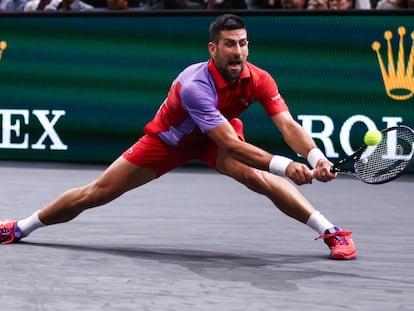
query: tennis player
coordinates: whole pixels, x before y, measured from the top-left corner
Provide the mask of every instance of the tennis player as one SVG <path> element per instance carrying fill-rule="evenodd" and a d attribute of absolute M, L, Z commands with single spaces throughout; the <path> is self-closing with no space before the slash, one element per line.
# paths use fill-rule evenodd
<path fill-rule="evenodd" d="M 66 191 L 53 201 L 27 218 L 16 221 L 4 220 L 0 222 L 0 243 L 12 243 L 26 237 L 36 229 L 49 225 L 70 221 L 87 209 L 108 203 L 124 193 L 159 177 L 177 167 L 194 160 L 200 160 L 220 173 L 231 177 L 253 191 L 266 196 L 284 213 L 315 230 L 330 248 L 330 257 L 334 259 L 352 259 L 356 257 L 356 248 L 349 231 L 342 230 L 330 222 L 305 199 L 294 185 L 312 184 L 313 177 L 322 182 L 327 182 L 337 177 L 330 172 L 331 164 L 307 132 L 294 120 L 274 80 L 269 73 L 247 61 L 249 50 L 247 32 L 244 22 L 240 17 L 229 14 L 220 15 L 210 26 L 209 60 L 191 65 L 182 71 L 173 82 L 167 97 L 151 121 L 144 128 L 145 134 L 116 160 L 92 183 Z M 259 102 L 281 133 L 292 150 L 306 158 L 313 169 L 313 174 L 308 166 L 280 155 L 273 155 L 245 141 L 242 121 L 237 117 L 256 102 Z"/>

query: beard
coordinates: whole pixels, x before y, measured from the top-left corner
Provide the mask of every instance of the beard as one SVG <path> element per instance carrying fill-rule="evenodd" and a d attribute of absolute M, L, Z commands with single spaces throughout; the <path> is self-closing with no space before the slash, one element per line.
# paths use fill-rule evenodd
<path fill-rule="evenodd" d="M 224 67 L 218 68 L 218 70 L 226 81 L 230 82 L 234 82 L 238 80 L 240 77 L 243 71 L 244 65 L 243 66 L 242 64 L 240 69 L 229 69 L 228 67 Z"/>
<path fill-rule="evenodd" d="M 226 56 L 219 53 L 213 57 L 213 61 L 217 69 L 224 79 L 225 81 L 230 82 L 234 82 L 239 80 L 244 68 L 246 60 L 246 57 L 241 56 Z"/>

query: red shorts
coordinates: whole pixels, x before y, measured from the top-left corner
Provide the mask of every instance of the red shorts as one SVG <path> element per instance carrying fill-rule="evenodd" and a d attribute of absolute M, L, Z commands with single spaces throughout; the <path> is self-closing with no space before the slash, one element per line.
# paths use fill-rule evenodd
<path fill-rule="evenodd" d="M 130 162 L 138 166 L 153 169 L 160 176 L 170 171 L 175 168 L 191 161 L 199 160 L 205 163 L 210 167 L 217 170 L 216 161 L 218 147 L 211 139 L 204 139 L 200 141 L 184 147 L 181 146 L 177 147 L 168 145 L 161 140 L 158 136 L 154 136 L 146 134 L 127 150 L 123 153 L 123 157 Z M 243 125 L 240 119 L 232 119 L 230 122 L 240 139 L 244 141 Z"/>

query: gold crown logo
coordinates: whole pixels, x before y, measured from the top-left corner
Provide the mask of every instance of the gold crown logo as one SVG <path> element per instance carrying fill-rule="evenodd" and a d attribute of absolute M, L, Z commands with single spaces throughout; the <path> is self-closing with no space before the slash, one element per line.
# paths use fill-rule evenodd
<path fill-rule="evenodd" d="M 7 42 L 5 41 L 1 41 L 0 44 L 0 60 L 1 60 L 3 52 L 7 47 Z"/>
<path fill-rule="evenodd" d="M 386 91 L 388 96 L 396 100 L 406 100 L 414 96 L 414 77 L 413 73 L 414 69 L 414 30 L 411 34 L 412 44 L 410 53 L 408 57 L 408 63 L 405 67 L 405 59 L 404 38 L 406 34 L 406 29 L 402 26 L 398 28 L 399 42 L 397 64 L 395 67 L 394 54 L 391 42 L 393 36 L 392 32 L 388 30 L 384 32 L 384 37 L 387 42 L 388 70 L 385 66 L 384 62 L 379 51 L 382 45 L 377 41 L 373 42 L 372 49 L 376 52 L 382 75 Z"/>

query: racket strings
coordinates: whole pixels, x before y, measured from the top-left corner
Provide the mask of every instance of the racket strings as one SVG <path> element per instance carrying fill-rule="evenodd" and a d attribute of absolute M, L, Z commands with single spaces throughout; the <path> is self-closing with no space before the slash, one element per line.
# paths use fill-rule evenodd
<path fill-rule="evenodd" d="M 377 146 L 368 148 L 364 154 L 355 162 L 355 172 L 360 179 L 368 183 L 380 183 L 386 180 L 392 179 L 400 175 L 410 162 L 413 154 L 414 135 L 411 130 L 404 128 L 398 128 L 398 129 L 384 133 L 382 141 Z"/>

